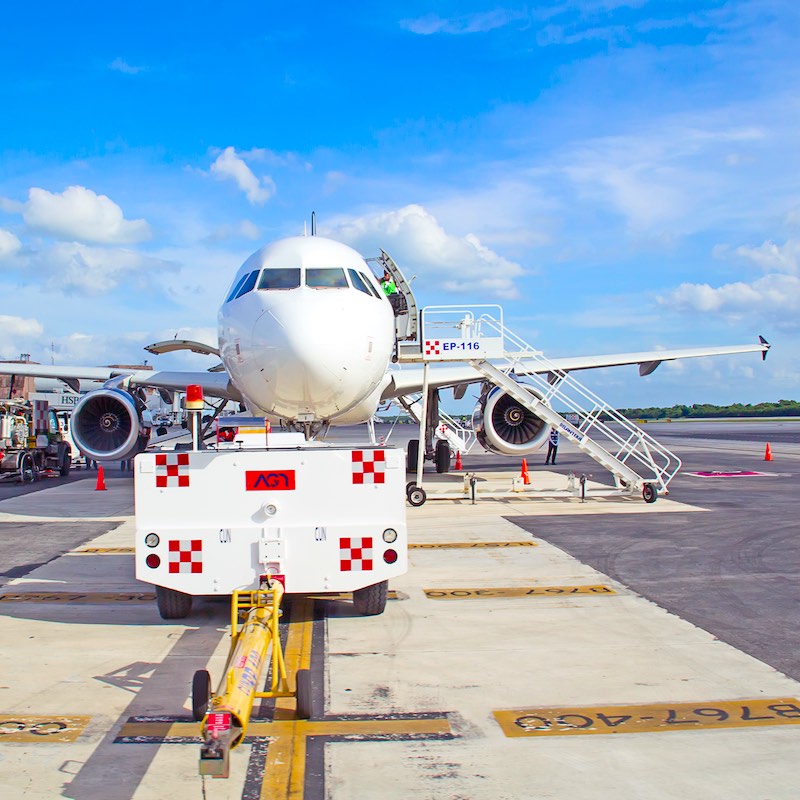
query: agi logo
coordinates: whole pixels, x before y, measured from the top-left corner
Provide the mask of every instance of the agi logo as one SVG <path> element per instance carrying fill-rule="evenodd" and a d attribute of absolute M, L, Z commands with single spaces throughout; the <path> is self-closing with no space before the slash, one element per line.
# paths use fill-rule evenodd
<path fill-rule="evenodd" d="M 246 471 L 246 491 L 254 491 L 295 490 L 295 470 L 283 470 L 281 471 Z"/>

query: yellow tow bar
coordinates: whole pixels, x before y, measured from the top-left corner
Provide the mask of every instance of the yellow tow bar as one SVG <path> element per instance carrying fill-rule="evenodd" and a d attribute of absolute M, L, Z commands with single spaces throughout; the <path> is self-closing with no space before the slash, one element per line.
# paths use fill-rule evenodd
<path fill-rule="evenodd" d="M 279 582 L 275 581 L 266 589 L 233 593 L 231 608 L 231 644 L 223 675 L 216 692 L 212 694 L 209 673 L 203 669 L 195 673 L 192 690 L 193 717 L 202 723 L 201 731 L 203 740 L 200 753 L 199 774 L 217 777 L 229 777 L 229 752 L 239 745 L 246 735 L 253 704 L 256 698 L 297 697 L 297 718 L 306 719 L 311 715 L 309 670 L 297 670 L 295 692 L 289 686 L 278 627 L 284 590 Z M 271 686 L 269 691 L 257 691 L 271 644 Z"/>

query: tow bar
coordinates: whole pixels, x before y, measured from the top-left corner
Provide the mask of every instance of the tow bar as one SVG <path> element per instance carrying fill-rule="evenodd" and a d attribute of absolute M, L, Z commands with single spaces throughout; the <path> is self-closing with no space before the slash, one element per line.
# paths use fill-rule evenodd
<path fill-rule="evenodd" d="M 192 704 L 194 720 L 202 722 L 201 733 L 203 741 L 199 761 L 199 774 L 223 778 L 229 777 L 229 753 L 245 739 L 254 700 L 258 698 L 296 697 L 298 719 L 307 719 L 311 716 L 310 677 L 307 668 L 296 672 L 296 691 L 292 691 L 289 686 L 278 627 L 284 590 L 281 582 L 275 578 L 264 584 L 267 588 L 251 591 L 233 591 L 231 606 L 231 644 L 223 676 L 215 694 L 210 693 L 211 678 L 207 670 L 198 670 L 193 677 Z M 270 644 L 272 648 L 271 663 L 271 687 L 269 691 L 257 691 Z M 244 619 L 240 627 L 239 620 L 244 614 Z"/>

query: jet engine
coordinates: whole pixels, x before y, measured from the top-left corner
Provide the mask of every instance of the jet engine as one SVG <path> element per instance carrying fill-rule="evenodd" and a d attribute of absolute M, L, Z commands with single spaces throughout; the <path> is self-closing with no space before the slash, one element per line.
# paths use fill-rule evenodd
<path fill-rule="evenodd" d="M 491 452 L 503 455 L 525 455 L 535 451 L 547 441 L 549 430 L 549 425 L 501 389 L 496 387 L 482 393 L 480 400 L 473 413 L 472 425 L 480 445 Z M 526 390 L 541 399 L 542 395 L 533 388 L 526 385 Z"/>
<path fill-rule="evenodd" d="M 142 452 L 149 442 L 151 422 L 147 419 L 149 414 L 142 401 L 124 390 L 113 388 L 102 388 L 90 392 L 78 403 L 72 414 L 71 429 L 73 440 L 78 447 L 88 458 L 96 460 L 127 460 Z"/>

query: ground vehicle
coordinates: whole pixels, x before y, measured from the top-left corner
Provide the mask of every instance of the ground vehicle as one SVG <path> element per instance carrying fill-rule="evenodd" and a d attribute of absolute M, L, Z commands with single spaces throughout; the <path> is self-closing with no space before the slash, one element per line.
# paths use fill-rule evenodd
<path fill-rule="evenodd" d="M 64 439 L 56 412 L 48 407 L 46 401 L 34 401 L 33 405 L 19 401 L 0 401 L 0 479 L 16 477 L 19 482 L 33 482 L 43 472 L 65 476 L 69 473 L 72 461 L 72 450 L 70 444 Z"/>

